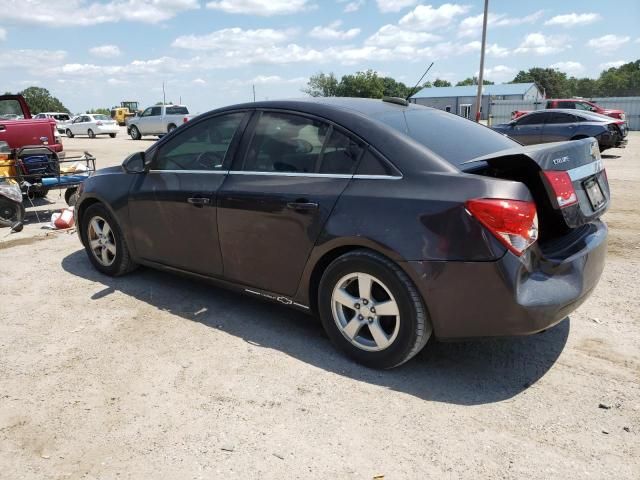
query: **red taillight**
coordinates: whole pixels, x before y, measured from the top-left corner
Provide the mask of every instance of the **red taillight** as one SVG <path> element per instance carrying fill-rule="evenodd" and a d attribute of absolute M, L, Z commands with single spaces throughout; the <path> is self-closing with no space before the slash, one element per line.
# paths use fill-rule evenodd
<path fill-rule="evenodd" d="M 189 119 L 187 118 L 189 117 L 184 117 L 183 119 L 183 123 L 187 123 Z"/>
<path fill-rule="evenodd" d="M 536 208 L 534 202 L 502 199 L 485 199 L 475 199 L 467 201 L 465 205 L 468 212 L 484 225 L 492 234 L 512 252 L 519 256 L 531 245 L 536 241 L 538 234 L 538 225 Z"/>
<path fill-rule="evenodd" d="M 569 174 L 565 171 L 542 171 L 555 196 L 558 206 L 561 208 L 577 203 L 578 199 Z"/>

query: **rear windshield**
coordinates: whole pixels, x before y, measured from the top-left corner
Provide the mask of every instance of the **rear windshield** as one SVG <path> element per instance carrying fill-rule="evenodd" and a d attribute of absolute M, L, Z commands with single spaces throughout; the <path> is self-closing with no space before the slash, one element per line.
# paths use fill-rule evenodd
<path fill-rule="evenodd" d="M 166 114 L 169 115 L 180 115 L 187 114 L 189 113 L 187 107 L 181 106 L 170 106 L 166 108 Z"/>
<path fill-rule="evenodd" d="M 105 115 L 101 114 L 97 114 L 93 117 L 97 120 L 103 120 L 101 121 L 107 120 L 111 120 L 111 118 Z"/>
<path fill-rule="evenodd" d="M 410 108 L 405 110 L 374 116 L 380 121 L 409 136 L 455 166 L 460 167 L 463 162 L 495 152 L 519 146 L 516 142 L 484 126 L 450 113 L 438 110 L 417 108 Z"/>
<path fill-rule="evenodd" d="M 70 116 L 67 114 L 54 114 L 52 115 L 55 120 L 63 121 L 67 121 L 70 120 Z"/>

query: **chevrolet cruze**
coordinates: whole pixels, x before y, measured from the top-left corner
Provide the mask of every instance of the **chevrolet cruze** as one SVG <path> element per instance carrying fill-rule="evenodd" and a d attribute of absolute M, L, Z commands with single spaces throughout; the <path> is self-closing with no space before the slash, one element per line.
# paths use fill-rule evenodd
<path fill-rule="evenodd" d="M 317 314 L 332 342 L 352 358 L 373 368 L 397 367 L 420 351 L 430 338 L 449 339 L 531 334 L 554 326 L 584 301 L 596 286 L 604 266 L 607 228 L 600 218 L 610 202 L 609 187 L 596 140 L 588 139 L 525 147 L 485 127 L 449 113 L 397 100 L 335 98 L 261 102 L 232 106 L 208 112 L 173 131 L 146 151 L 131 155 L 121 166 L 99 170 L 84 183 L 76 208 L 78 232 L 91 263 L 102 273 L 118 277 L 139 265 L 190 274 L 251 295 Z"/>

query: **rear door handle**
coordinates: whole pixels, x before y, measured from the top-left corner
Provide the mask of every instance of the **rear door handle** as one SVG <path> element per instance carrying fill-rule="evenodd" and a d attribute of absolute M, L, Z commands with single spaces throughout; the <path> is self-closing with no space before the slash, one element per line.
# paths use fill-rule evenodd
<path fill-rule="evenodd" d="M 202 197 L 191 197 L 187 199 L 188 203 L 189 203 L 197 207 L 202 207 L 211 203 L 211 199 Z"/>
<path fill-rule="evenodd" d="M 301 211 L 306 211 L 318 209 L 319 204 L 314 202 L 300 201 L 293 202 L 288 202 L 286 206 L 290 209 Z"/>

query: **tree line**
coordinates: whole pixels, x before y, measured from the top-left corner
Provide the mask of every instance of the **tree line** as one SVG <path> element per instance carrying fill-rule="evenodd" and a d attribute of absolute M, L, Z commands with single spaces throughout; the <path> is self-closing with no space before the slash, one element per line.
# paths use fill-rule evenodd
<path fill-rule="evenodd" d="M 603 71 L 597 79 L 587 78 L 576 78 L 556 69 L 535 67 L 525 71 L 520 71 L 509 83 L 536 82 L 548 98 L 575 97 L 573 96 L 589 97 L 640 96 L 640 59 L 617 67 L 613 67 Z M 322 72 L 311 76 L 303 92 L 315 97 L 338 96 L 376 98 L 392 96 L 405 98 L 423 88 L 453 86 L 451 82 L 437 78 L 432 82 L 428 81 L 412 91 L 412 87 L 407 85 L 388 76 L 380 76 L 372 69 L 342 76 L 340 80 L 332 73 L 326 74 Z M 478 81 L 477 77 L 469 77 L 456 83 L 455 86 L 477 85 Z M 490 85 L 495 82 L 484 80 L 483 85 Z"/>

